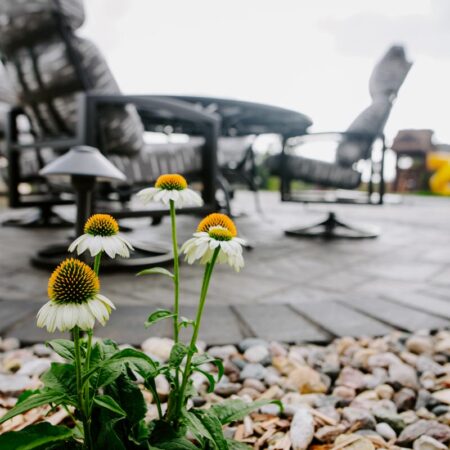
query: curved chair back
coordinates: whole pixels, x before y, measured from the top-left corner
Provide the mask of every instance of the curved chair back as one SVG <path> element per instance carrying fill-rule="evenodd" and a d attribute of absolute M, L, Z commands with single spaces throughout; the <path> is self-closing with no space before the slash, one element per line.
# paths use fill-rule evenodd
<path fill-rule="evenodd" d="M 0 5 L 0 48 L 8 75 L 17 94 L 19 105 L 23 107 L 31 121 L 33 130 L 40 139 L 74 136 L 78 118 L 77 103 L 77 93 L 92 91 L 105 94 L 120 93 L 119 88 L 103 57 L 97 48 L 89 41 L 76 36 L 75 31 L 84 23 L 84 8 L 81 0 L 1 0 Z M 142 137 L 143 127 L 136 110 L 130 105 L 125 106 L 104 106 L 99 116 L 100 137 L 103 151 L 110 153 L 132 154 L 139 152 L 143 144 Z"/>
<path fill-rule="evenodd" d="M 395 99 L 412 65 L 406 58 L 404 48 L 400 46 L 392 46 L 376 65 L 371 75 L 369 83 L 369 90 L 372 100 L 372 104 L 359 114 L 346 131 L 359 135 L 354 137 L 350 136 L 343 140 L 337 148 L 336 159 L 337 164 L 343 167 L 350 167 L 360 160 L 369 158 L 372 146 L 375 140 L 382 135 L 385 126 Z"/>

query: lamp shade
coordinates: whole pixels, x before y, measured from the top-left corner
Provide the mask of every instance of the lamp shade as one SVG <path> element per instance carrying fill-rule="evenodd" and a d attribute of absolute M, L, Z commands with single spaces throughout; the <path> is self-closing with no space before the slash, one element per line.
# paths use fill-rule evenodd
<path fill-rule="evenodd" d="M 46 165 L 39 173 L 44 176 L 59 175 L 81 176 L 92 177 L 125 181 L 127 176 L 118 169 L 96 148 L 87 146 L 78 146 L 71 148 L 68 152 Z"/>

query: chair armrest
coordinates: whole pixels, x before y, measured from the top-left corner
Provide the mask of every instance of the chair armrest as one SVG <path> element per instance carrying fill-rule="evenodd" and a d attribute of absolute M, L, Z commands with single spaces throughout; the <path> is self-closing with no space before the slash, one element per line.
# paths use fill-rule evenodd
<path fill-rule="evenodd" d="M 374 140 L 378 138 L 384 139 L 384 134 L 382 133 L 375 134 L 359 132 L 345 131 L 328 131 L 324 132 L 309 133 L 301 136 L 290 138 L 288 141 L 288 146 L 292 146 L 299 145 L 307 141 L 312 141 L 331 140 L 338 141 L 345 138 L 362 139 L 370 140 Z"/>
<path fill-rule="evenodd" d="M 91 92 L 86 95 L 87 107 L 95 107 L 102 104 L 115 105 L 125 105 L 131 103 L 139 108 L 151 111 L 155 114 L 159 113 L 162 119 L 170 117 L 193 121 L 199 121 L 207 123 L 220 123 L 220 117 L 214 114 L 203 111 L 197 108 L 188 102 L 184 101 L 166 98 L 154 95 L 127 95 L 117 94 L 113 95 L 105 94 L 98 94 Z"/>

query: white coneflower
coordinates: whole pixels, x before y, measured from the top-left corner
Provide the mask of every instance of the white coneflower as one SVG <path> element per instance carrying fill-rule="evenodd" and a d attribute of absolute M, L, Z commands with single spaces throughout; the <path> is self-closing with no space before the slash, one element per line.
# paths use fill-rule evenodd
<path fill-rule="evenodd" d="M 199 194 L 189 188 L 186 179 L 182 176 L 178 174 L 166 174 L 160 176 L 153 187 L 144 189 L 137 193 L 137 197 L 145 204 L 149 203 L 153 201 L 162 203 L 168 205 L 171 199 L 175 204 L 175 206 L 181 208 L 184 206 L 203 206 L 203 201 Z"/>
<path fill-rule="evenodd" d="M 46 327 L 49 332 L 53 332 L 57 329 L 62 332 L 71 330 L 76 326 L 83 330 L 93 329 L 96 319 L 104 326 L 110 317 L 111 310 L 115 308 L 112 302 L 107 298 L 99 293 L 100 285 L 98 277 L 90 267 L 77 259 L 69 258 L 62 262 L 55 270 L 49 279 L 48 286 L 48 295 L 50 299 L 39 311 L 37 315 L 37 327 Z"/>
<path fill-rule="evenodd" d="M 184 243 L 181 250 L 186 256 L 186 260 L 190 265 L 198 259 L 203 264 L 210 262 L 216 249 L 220 246 L 220 251 L 217 257 L 217 263 L 227 263 L 238 272 L 244 266 L 243 251 L 242 246 L 245 245 L 245 241 L 237 237 L 237 230 L 233 221 L 225 214 L 214 213 L 209 215 L 201 221 L 193 238 L 190 239 Z"/>
<path fill-rule="evenodd" d="M 71 252 L 77 251 L 78 256 L 87 250 L 89 250 L 92 257 L 103 251 L 112 259 L 117 255 L 124 257 L 130 257 L 130 250 L 134 249 L 129 242 L 119 234 L 119 226 L 116 220 L 110 214 L 95 214 L 88 219 L 84 227 L 84 234 L 80 236 L 70 245 L 69 250 Z"/>

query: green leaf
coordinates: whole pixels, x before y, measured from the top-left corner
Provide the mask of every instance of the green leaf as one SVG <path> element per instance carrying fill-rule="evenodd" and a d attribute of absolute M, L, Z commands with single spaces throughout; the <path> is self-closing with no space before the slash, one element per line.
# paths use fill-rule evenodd
<path fill-rule="evenodd" d="M 46 422 L 44 422 L 39 424 L 30 426 L 20 431 L 14 432 L 8 432 L 0 435 L 0 448 L 3 450 L 28 450 L 37 449 L 38 447 L 47 448 L 52 443 L 69 439 L 73 433 L 71 429 L 61 426 L 54 426 Z"/>
<path fill-rule="evenodd" d="M 112 412 L 120 416 L 125 417 L 126 413 L 122 408 L 111 396 L 107 395 L 101 395 L 94 397 L 94 403 L 103 408 L 107 409 Z"/>
<path fill-rule="evenodd" d="M 21 393 L 18 398 L 16 404 L 16 405 L 22 402 L 28 398 L 29 397 L 36 394 L 41 393 L 41 390 L 39 389 L 35 389 L 37 390 L 27 390 Z"/>
<path fill-rule="evenodd" d="M 199 450 L 195 445 L 185 438 L 179 437 L 181 438 L 176 438 L 163 441 L 156 443 L 157 447 L 152 447 L 159 450 Z"/>
<path fill-rule="evenodd" d="M 127 420 L 133 425 L 138 424 L 145 416 L 147 410 L 145 401 L 141 390 L 137 384 L 130 378 L 129 374 L 122 374 L 113 384 L 108 386 L 105 393 L 113 397 L 121 406 L 126 413 Z"/>
<path fill-rule="evenodd" d="M 190 319 L 188 319 L 184 317 L 182 317 L 178 325 L 178 328 L 181 329 L 182 327 L 186 328 L 189 326 L 193 326 L 195 325 L 195 321 Z"/>
<path fill-rule="evenodd" d="M 189 348 L 184 344 L 180 343 L 176 343 L 172 348 L 169 358 L 168 364 L 173 367 L 177 367 L 180 365 L 184 358 L 187 354 L 189 350 Z"/>
<path fill-rule="evenodd" d="M 137 275 L 138 276 L 150 274 L 161 274 L 167 276 L 171 278 L 174 278 L 174 274 L 167 270 L 167 269 L 160 267 L 153 267 L 155 268 L 151 268 L 140 271 Z"/>
<path fill-rule="evenodd" d="M 225 438 L 223 433 L 222 424 L 217 416 L 210 410 L 204 410 L 196 409 L 198 410 L 193 410 L 192 414 L 196 416 L 201 422 L 203 426 L 207 431 L 210 437 L 211 438 L 207 438 L 209 443 L 214 449 L 219 450 L 228 450 L 228 445 Z"/>
<path fill-rule="evenodd" d="M 65 359 L 71 361 L 75 361 L 75 349 L 74 344 L 72 341 L 64 339 L 56 339 L 46 343 L 46 345 L 50 347 L 59 355 Z"/>
<path fill-rule="evenodd" d="M 145 324 L 146 327 L 149 327 L 154 324 L 162 320 L 170 318 L 175 317 L 175 314 L 171 311 L 170 310 L 158 309 L 149 316 Z"/>
<path fill-rule="evenodd" d="M 196 367 L 208 363 L 210 363 L 216 366 L 218 370 L 218 381 L 221 379 L 224 373 L 224 368 L 223 363 L 220 359 L 214 358 L 206 353 L 199 355 L 195 355 L 192 359 L 192 365 Z"/>
<path fill-rule="evenodd" d="M 99 364 L 82 377 L 82 381 L 83 385 L 95 374 L 98 372 L 98 379 L 92 382 L 93 386 L 99 388 L 111 383 L 122 373 L 124 365 L 127 364 L 139 373 L 143 378 L 147 378 L 153 376 L 158 368 L 155 362 L 144 353 L 132 348 L 126 348 L 116 353 L 110 358 L 100 362 Z"/>
<path fill-rule="evenodd" d="M 213 392 L 215 387 L 216 381 L 213 376 L 213 375 L 203 370 L 198 368 L 199 367 L 194 367 L 193 370 L 198 372 L 205 376 L 207 379 L 209 383 L 209 385 L 207 391 L 209 393 Z"/>
<path fill-rule="evenodd" d="M 219 404 L 213 405 L 210 409 L 218 418 L 223 425 L 242 419 L 255 410 L 267 404 L 274 403 L 278 405 L 282 411 L 281 402 L 274 400 L 259 400 L 251 403 L 247 403 L 239 399 L 229 399 Z"/>
<path fill-rule="evenodd" d="M 18 415 L 28 411 L 34 408 L 52 403 L 57 405 L 65 403 L 66 404 L 74 405 L 70 398 L 69 398 L 64 394 L 60 392 L 51 391 L 45 392 L 41 391 L 40 393 L 32 395 L 27 398 L 19 403 L 12 409 L 2 417 L 0 419 L 0 424 Z"/>
<path fill-rule="evenodd" d="M 251 447 L 246 444 L 242 442 L 237 441 L 233 439 L 227 439 L 227 442 L 229 450 L 251 450 Z"/>
<path fill-rule="evenodd" d="M 55 363 L 54 361 L 46 372 L 40 377 L 46 388 L 63 393 L 69 396 L 76 396 L 76 377 L 75 366 L 72 364 Z"/>

